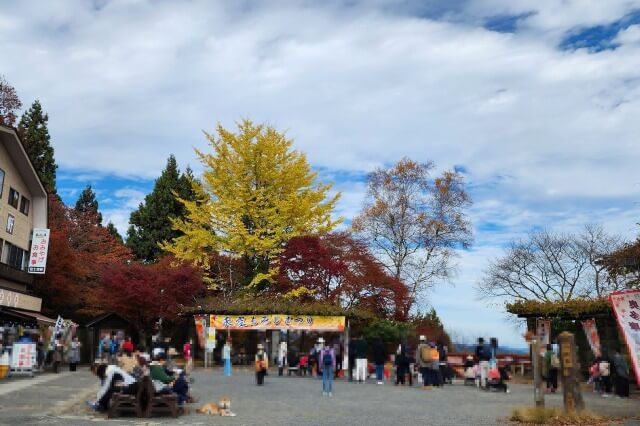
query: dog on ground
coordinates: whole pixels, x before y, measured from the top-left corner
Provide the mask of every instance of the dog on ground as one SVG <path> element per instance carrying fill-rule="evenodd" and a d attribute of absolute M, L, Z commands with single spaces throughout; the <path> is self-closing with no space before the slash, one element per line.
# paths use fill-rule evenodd
<path fill-rule="evenodd" d="M 223 396 L 218 403 L 209 403 L 205 404 L 197 410 L 198 413 L 205 414 L 223 416 L 236 416 L 236 414 L 230 411 L 231 403 L 231 398 L 228 396 Z"/>

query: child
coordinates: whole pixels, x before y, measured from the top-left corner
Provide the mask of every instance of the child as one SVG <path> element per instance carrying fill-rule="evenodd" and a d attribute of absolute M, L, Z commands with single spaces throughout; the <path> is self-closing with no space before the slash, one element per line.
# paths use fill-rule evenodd
<path fill-rule="evenodd" d="M 177 395 L 178 405 L 182 405 L 189 400 L 188 391 L 189 393 L 189 386 L 188 382 L 186 378 L 186 373 L 184 370 L 180 372 L 179 377 L 175 381 L 173 385 L 173 392 Z"/>
<path fill-rule="evenodd" d="M 299 364 L 300 374 L 306 376 L 307 370 L 308 359 L 306 355 L 305 354 L 301 354 Z"/>

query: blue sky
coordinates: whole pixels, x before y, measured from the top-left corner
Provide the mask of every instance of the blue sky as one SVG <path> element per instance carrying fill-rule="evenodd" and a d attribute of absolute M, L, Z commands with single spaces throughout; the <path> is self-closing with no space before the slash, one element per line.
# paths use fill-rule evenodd
<path fill-rule="evenodd" d="M 333 181 L 343 194 L 337 213 L 350 220 L 361 208 L 367 172 L 406 156 L 423 161 L 433 160 L 440 170 L 455 168 L 464 174 L 475 203 L 468 213 L 475 229 L 475 245 L 458 257 L 458 272 L 450 283 L 440 283 L 428 297 L 448 328 L 465 341 L 479 335 L 496 335 L 506 344 L 523 345 L 519 329 L 499 307 L 476 299 L 474 287 L 490 259 L 501 254 L 504 245 L 534 229 L 575 230 L 588 223 L 601 223 L 610 232 L 634 239 L 640 211 L 639 159 L 640 110 L 640 1 L 463 0 L 455 1 L 298 1 L 230 2 L 118 1 L 16 2 L 0 0 L 0 71 L 15 86 L 25 105 L 39 98 L 48 114 L 59 171 L 59 193 L 71 204 L 87 183 L 95 188 L 105 219 L 113 221 L 124 234 L 129 214 L 150 190 L 169 154 L 175 154 L 182 169 L 188 165 L 201 172 L 192 148 L 207 149 L 202 131 L 213 131 L 217 122 L 229 127 L 245 116 L 287 131 L 325 181 Z"/>

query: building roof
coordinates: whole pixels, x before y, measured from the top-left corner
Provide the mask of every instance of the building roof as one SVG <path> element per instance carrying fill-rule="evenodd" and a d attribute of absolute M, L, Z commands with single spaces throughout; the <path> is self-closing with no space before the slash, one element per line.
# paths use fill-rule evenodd
<path fill-rule="evenodd" d="M 0 140 L 7 150 L 13 162 L 23 174 L 22 177 L 29 190 L 33 196 L 40 196 L 47 197 L 47 192 L 40 179 L 21 141 L 15 128 L 0 124 Z"/>

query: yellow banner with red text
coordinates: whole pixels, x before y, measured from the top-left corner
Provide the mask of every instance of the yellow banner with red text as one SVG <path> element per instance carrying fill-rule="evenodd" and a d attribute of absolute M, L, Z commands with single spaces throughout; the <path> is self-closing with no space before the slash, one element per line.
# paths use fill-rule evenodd
<path fill-rule="evenodd" d="M 268 315 L 210 315 L 210 325 L 216 329 L 239 330 L 264 330 L 268 329 L 295 330 L 332 331 L 344 332 L 345 324 L 345 317 L 341 316 L 291 315 L 270 314 Z"/>

